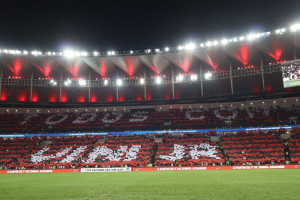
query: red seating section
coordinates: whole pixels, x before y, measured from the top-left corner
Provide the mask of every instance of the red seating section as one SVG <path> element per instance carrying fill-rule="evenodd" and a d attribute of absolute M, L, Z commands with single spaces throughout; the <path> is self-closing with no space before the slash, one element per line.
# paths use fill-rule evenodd
<path fill-rule="evenodd" d="M 289 141 L 289 147 L 291 159 L 291 162 L 294 163 L 299 164 L 300 162 L 300 129 L 298 128 L 299 129 L 294 129 L 291 134 L 291 137 Z"/>
<path fill-rule="evenodd" d="M 273 162 L 280 163 L 285 161 L 284 155 L 284 151 L 283 142 L 278 135 L 277 132 L 262 133 L 256 132 L 250 132 L 248 133 L 242 132 L 230 135 L 224 135 L 223 140 L 223 148 L 231 160 L 232 164 L 240 165 L 247 162 L 255 164 L 270 164 Z"/>

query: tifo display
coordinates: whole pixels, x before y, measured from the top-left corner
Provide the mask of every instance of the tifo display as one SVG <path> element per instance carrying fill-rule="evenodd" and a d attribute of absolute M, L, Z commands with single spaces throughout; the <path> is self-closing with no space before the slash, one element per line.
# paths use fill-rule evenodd
<path fill-rule="evenodd" d="M 286 130 L 270 131 L 256 131 L 220 134 L 215 134 L 217 132 L 185 134 L 175 134 L 177 135 L 164 134 L 120 136 L 107 136 L 57 137 L 8 138 L 0 138 L 1 145 L 0 148 L 0 169 L 5 170 L 23 170 L 62 169 L 95 168 L 136 167 L 142 168 L 153 167 L 181 167 L 185 166 L 192 167 L 202 166 L 206 167 L 211 166 L 251 166 L 300 164 L 300 128 L 295 128 L 286 133 Z"/>
<path fill-rule="evenodd" d="M 278 106 L 267 108 L 254 107 L 238 109 L 233 109 L 224 107 L 204 109 L 170 109 L 166 111 L 155 110 L 151 111 L 144 111 L 146 110 L 128 112 L 122 111 L 98 112 L 78 112 L 30 114 L 12 114 L 8 113 L 4 114 L 0 114 L 0 133 L 70 133 L 75 132 L 80 133 L 95 132 L 106 131 L 104 132 L 142 130 L 146 131 L 155 130 L 164 130 L 169 129 L 173 130 L 180 129 L 193 129 L 235 127 L 253 127 L 270 126 L 293 125 L 299 124 L 300 108 L 295 105 L 291 107 L 282 108 Z"/>

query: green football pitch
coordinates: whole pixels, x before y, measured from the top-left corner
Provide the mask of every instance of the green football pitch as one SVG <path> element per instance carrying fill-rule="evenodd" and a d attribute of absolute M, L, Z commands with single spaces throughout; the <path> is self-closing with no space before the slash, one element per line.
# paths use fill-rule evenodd
<path fill-rule="evenodd" d="M 87 199 L 112 199 L 116 200 L 121 199 L 176 199 L 265 199 L 300 199 L 300 169 L 272 169 L 270 170 L 244 170 L 200 171 L 179 171 L 157 172 L 123 172 L 101 173 L 80 173 L 34 174 L 0 174 L 0 200 L 21 199 Z"/>

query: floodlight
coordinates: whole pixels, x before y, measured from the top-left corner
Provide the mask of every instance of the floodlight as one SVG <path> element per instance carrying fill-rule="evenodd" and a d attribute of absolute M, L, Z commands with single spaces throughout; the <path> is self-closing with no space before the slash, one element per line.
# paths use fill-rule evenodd
<path fill-rule="evenodd" d="M 98 56 L 100 54 L 96 51 L 94 51 L 93 54 L 94 56 Z"/>
<path fill-rule="evenodd" d="M 177 82 L 179 82 L 183 81 L 184 77 L 182 74 L 179 74 L 176 78 Z"/>
<path fill-rule="evenodd" d="M 64 84 L 65 86 L 69 86 L 69 82 L 67 81 L 65 81 Z"/>
<path fill-rule="evenodd" d="M 179 46 L 178 49 L 179 50 L 183 50 L 185 48 L 183 46 Z"/>
<path fill-rule="evenodd" d="M 145 79 L 143 78 L 140 79 L 140 84 L 143 85 L 145 84 Z"/>
<path fill-rule="evenodd" d="M 161 77 L 156 77 L 155 81 L 157 84 L 161 84 L 162 80 Z"/>
<path fill-rule="evenodd" d="M 215 40 L 213 43 L 214 46 L 218 45 L 218 41 Z"/>
<path fill-rule="evenodd" d="M 130 53 L 131 54 L 135 53 L 131 50 Z"/>
<path fill-rule="evenodd" d="M 199 77 L 195 74 L 193 74 L 190 76 L 191 80 L 192 81 L 196 81 L 198 78 Z"/>
<path fill-rule="evenodd" d="M 69 58 L 73 58 L 75 56 L 73 51 L 69 50 L 65 50 L 67 51 L 63 51 L 65 52 L 63 53 L 65 57 Z"/>
<path fill-rule="evenodd" d="M 203 49 L 204 45 L 203 42 L 202 44 L 201 42 L 200 47 L 202 47 Z"/>
<path fill-rule="evenodd" d="M 192 50 L 196 48 L 194 47 L 196 47 L 194 43 L 190 43 L 186 45 L 185 46 L 186 51 L 187 50 Z"/>
<path fill-rule="evenodd" d="M 159 52 L 161 50 L 159 49 L 155 49 L 155 52 Z"/>
<path fill-rule="evenodd" d="M 205 74 L 205 79 L 209 80 L 210 79 L 212 78 L 212 73 L 208 72 L 206 73 Z"/>
<path fill-rule="evenodd" d="M 235 38 L 233 38 L 233 42 L 236 42 L 238 40 L 235 36 Z"/>
<path fill-rule="evenodd" d="M 75 54 L 76 57 L 80 57 L 81 53 L 78 51 L 76 51 Z"/>
<path fill-rule="evenodd" d="M 86 80 L 81 79 L 79 80 L 78 81 L 79 86 L 86 86 L 87 83 Z"/>
<path fill-rule="evenodd" d="M 299 30 L 300 28 L 300 24 L 295 24 L 291 26 L 290 29 L 292 32 L 295 32 Z"/>
<path fill-rule="evenodd" d="M 228 44 L 229 41 L 226 39 L 222 39 L 221 43 L 223 44 L 221 45 L 224 45 Z"/>
<path fill-rule="evenodd" d="M 108 80 L 106 79 L 105 78 L 104 83 L 105 86 L 108 85 Z"/>
<path fill-rule="evenodd" d="M 241 41 L 243 41 L 245 39 L 244 36 L 242 36 L 238 39 Z"/>
<path fill-rule="evenodd" d="M 208 41 L 206 44 L 207 47 L 210 47 L 212 44 L 212 42 Z"/>
<path fill-rule="evenodd" d="M 35 56 L 38 56 L 39 54 L 39 52 L 37 51 L 32 51 L 31 54 Z"/>
<path fill-rule="evenodd" d="M 86 52 L 81 52 L 80 55 L 84 57 L 88 55 L 88 53 Z"/>
<path fill-rule="evenodd" d="M 116 84 L 117 82 L 117 86 L 122 86 L 123 83 L 121 79 L 117 79 Z"/>
<path fill-rule="evenodd" d="M 115 55 L 115 51 L 110 51 L 109 50 L 108 55 Z"/>
<path fill-rule="evenodd" d="M 165 50 L 167 53 L 169 51 L 169 47 L 166 47 Z"/>

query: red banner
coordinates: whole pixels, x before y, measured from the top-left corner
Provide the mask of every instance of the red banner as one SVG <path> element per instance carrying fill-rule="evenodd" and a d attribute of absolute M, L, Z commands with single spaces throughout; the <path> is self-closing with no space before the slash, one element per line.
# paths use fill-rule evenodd
<path fill-rule="evenodd" d="M 31 169 L 27 169 L 29 170 L 0 170 L 0 174 L 13 174 L 30 173 L 69 173 L 80 172 L 80 169 L 35 169 L 37 170 Z"/>
<path fill-rule="evenodd" d="M 246 170 L 267 169 L 300 169 L 300 165 L 262 165 L 260 166 L 208 166 L 188 167 L 159 167 L 131 168 L 133 172 L 134 171 L 192 171 L 213 170 Z M 27 170 L 0 170 L 0 174 L 8 174 L 39 173 L 74 173 L 81 172 L 81 169 L 39 169 L 35 170 L 33 169 L 29 169 Z"/>
<path fill-rule="evenodd" d="M 132 171 L 192 171 L 211 170 L 246 170 L 265 169 L 292 169 L 299 168 L 300 170 L 300 165 L 263 165 L 261 166 L 212 166 L 192 167 L 162 167 L 142 168 L 132 168 Z"/>

